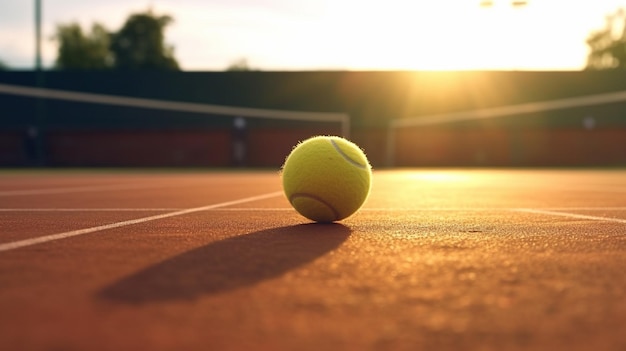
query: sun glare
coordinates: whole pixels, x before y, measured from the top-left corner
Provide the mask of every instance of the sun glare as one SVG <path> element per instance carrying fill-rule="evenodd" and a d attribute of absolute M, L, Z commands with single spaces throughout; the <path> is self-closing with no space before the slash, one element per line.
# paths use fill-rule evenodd
<path fill-rule="evenodd" d="M 533 51 L 523 50 L 530 37 L 536 38 L 535 30 L 522 15 L 527 9 L 522 6 L 492 6 L 488 8 L 481 7 L 479 1 L 466 1 L 444 0 L 424 2 L 397 0 L 388 0 L 383 3 L 366 2 L 355 0 L 337 2 L 329 8 L 329 13 L 334 14 L 330 21 L 329 34 L 340 37 L 336 49 L 336 54 L 343 55 L 348 62 L 357 62 L 360 69 L 376 69 L 383 67 L 394 69 L 442 70 L 477 69 L 515 69 L 532 59 Z"/>

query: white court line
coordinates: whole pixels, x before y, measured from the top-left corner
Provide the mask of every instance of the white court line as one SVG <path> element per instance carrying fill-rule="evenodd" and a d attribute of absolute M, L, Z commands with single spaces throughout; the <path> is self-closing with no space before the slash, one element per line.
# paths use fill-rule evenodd
<path fill-rule="evenodd" d="M 535 208 L 536 210 L 555 211 L 619 211 L 626 210 L 626 207 L 621 206 L 623 207 L 561 207 L 539 208 Z"/>
<path fill-rule="evenodd" d="M 182 210 L 185 208 L 0 208 L 0 212 L 138 212 L 161 211 L 175 211 Z M 519 211 L 525 209 L 514 208 L 492 207 L 452 207 L 448 208 L 440 207 L 426 208 L 422 207 L 408 208 L 390 208 L 392 207 L 376 208 L 362 208 L 358 211 L 373 211 L 384 212 L 407 211 L 413 211 L 462 212 L 466 211 L 470 212 L 491 211 Z M 548 208 L 540 208 L 534 209 L 540 211 L 626 211 L 626 207 L 552 207 Z M 243 207 L 221 208 L 212 208 L 210 210 L 226 212 L 267 211 L 292 211 L 293 207 Z"/>
<path fill-rule="evenodd" d="M 216 204 L 182 210 L 146 217 L 114 223 L 88 228 L 71 231 L 23 240 L 0 244 L 0 252 L 12 250 L 19 248 L 33 245 L 72 237 L 95 232 L 105 230 L 122 227 L 130 225 L 143 223 L 151 221 L 203 211 L 250 202 L 261 200 L 278 196 L 284 193 L 281 191 L 274 192 Z"/>
<path fill-rule="evenodd" d="M 0 208 L 0 212 L 139 212 L 162 211 L 172 211 L 181 210 L 184 208 Z"/>
<path fill-rule="evenodd" d="M 586 219 L 600 221 L 621 223 L 626 224 L 626 219 L 612 218 L 608 217 L 604 217 L 585 215 L 570 213 L 545 210 L 535 209 L 529 209 L 522 208 L 518 209 L 514 209 L 514 211 L 521 212 L 532 213 L 546 215 L 559 216 L 572 218 L 579 219 Z"/>
<path fill-rule="evenodd" d="M 112 185 L 92 186 L 70 187 L 39 189 L 17 190 L 10 190 L 0 191 L 0 196 L 16 196 L 33 195 L 56 194 L 61 194 L 79 192 L 92 192 L 114 190 L 120 190 L 137 189 L 155 187 L 154 185 L 150 185 L 135 183 L 137 184 L 120 184 Z"/>
<path fill-rule="evenodd" d="M 414 211 L 453 212 L 470 212 L 493 211 L 513 211 L 520 210 L 517 208 L 493 207 L 452 207 L 448 208 L 442 207 L 435 207 L 431 208 L 427 207 L 418 207 L 394 208 L 390 207 L 378 208 L 373 207 L 371 208 L 366 207 L 358 209 L 361 211 L 384 212 L 409 211 Z M 544 208 L 540 210 L 553 211 L 626 211 L 626 207 L 557 207 L 553 208 Z M 231 211 L 235 212 L 242 211 L 278 211 L 293 210 L 293 208 L 289 207 L 260 208 L 256 207 L 238 207 L 236 208 L 220 208 L 214 210 L 225 212 Z"/>

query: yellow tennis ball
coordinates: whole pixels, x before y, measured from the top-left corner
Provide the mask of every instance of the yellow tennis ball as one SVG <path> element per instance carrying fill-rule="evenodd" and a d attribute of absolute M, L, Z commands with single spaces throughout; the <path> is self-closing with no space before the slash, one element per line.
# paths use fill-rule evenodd
<path fill-rule="evenodd" d="M 364 153 L 357 145 L 343 138 L 334 136 L 317 136 L 306 140 L 298 144 L 287 157 L 282 169 L 282 180 L 284 193 L 293 207 L 303 216 L 316 222 L 332 222 L 341 220 L 353 214 L 362 206 L 370 191 L 372 174 L 370 165 Z"/>

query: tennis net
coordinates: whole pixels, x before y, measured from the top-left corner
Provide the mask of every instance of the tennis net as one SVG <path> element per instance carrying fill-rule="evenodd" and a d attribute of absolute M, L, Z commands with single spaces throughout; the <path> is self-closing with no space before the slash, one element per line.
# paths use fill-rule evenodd
<path fill-rule="evenodd" d="M 419 165 L 440 166 L 452 164 L 463 166 L 500 165 L 538 166 L 581 165 L 626 165 L 626 91 L 613 92 L 546 101 L 540 101 L 472 110 L 418 116 L 391 120 L 387 133 L 387 166 L 410 166 Z"/>
<path fill-rule="evenodd" d="M 12 112 L 4 118 L 5 131 L 0 159 L 1 164 L 15 164 L 37 162 L 58 166 L 213 166 L 221 167 L 242 166 L 275 166 L 281 164 L 285 156 L 298 141 L 315 134 L 335 134 L 348 136 L 350 132 L 350 117 L 344 113 L 313 112 L 250 108 L 89 93 L 0 84 L 0 97 L 4 97 Z M 43 102 L 43 117 L 34 106 Z"/>

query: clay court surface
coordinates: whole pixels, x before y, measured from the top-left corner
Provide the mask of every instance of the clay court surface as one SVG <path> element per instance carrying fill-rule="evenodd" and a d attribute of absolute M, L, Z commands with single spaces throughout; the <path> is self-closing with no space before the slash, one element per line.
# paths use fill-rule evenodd
<path fill-rule="evenodd" d="M 278 171 L 240 171 L 21 170 L 0 172 L 0 350 L 546 350 L 626 350 L 626 170 L 522 170 L 408 169 L 375 171 L 372 192 L 361 211 L 338 224 L 312 224 L 298 215 L 283 196 Z"/>

